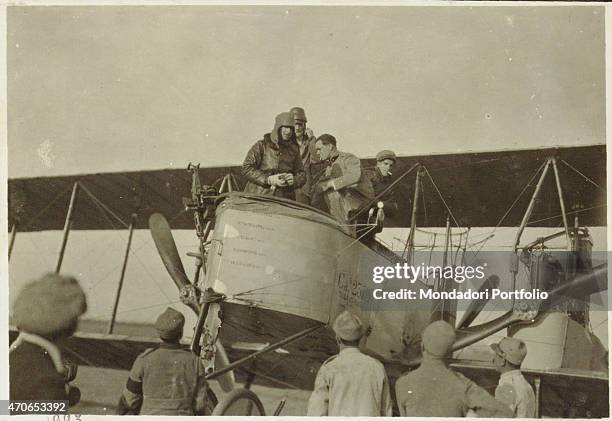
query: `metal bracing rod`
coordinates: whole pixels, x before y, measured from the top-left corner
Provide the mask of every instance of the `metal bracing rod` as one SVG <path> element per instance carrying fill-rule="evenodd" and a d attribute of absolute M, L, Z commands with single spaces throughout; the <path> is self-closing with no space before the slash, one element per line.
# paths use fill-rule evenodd
<path fill-rule="evenodd" d="M 211 302 L 205 301 L 202 306 L 198 315 L 198 319 L 194 328 L 194 335 L 190 347 L 191 351 L 199 357 L 201 353 L 201 349 L 200 342 L 202 334 L 203 327 L 206 321 Z"/>
<path fill-rule="evenodd" d="M 16 221 L 15 220 L 12 226 L 8 249 L 8 260 L 10 261 L 11 256 L 16 237 L 18 226 L 18 222 Z"/>
<path fill-rule="evenodd" d="M 535 411 L 535 418 L 541 418 L 541 386 L 541 380 L 540 376 L 538 376 L 534 379 L 535 393 L 536 406 Z"/>
<path fill-rule="evenodd" d="M 450 217 L 448 214 L 447 216 L 445 234 L 445 244 L 444 249 L 442 266 L 445 267 L 450 263 L 448 258 L 451 245 L 451 232 Z M 449 321 L 445 318 L 445 314 L 450 310 L 449 305 L 449 300 L 441 299 L 438 314 L 439 312 L 439 320 L 444 320 Z M 447 291 L 447 279 L 440 279 L 436 282 L 437 284 L 435 290 L 438 291 Z"/>
<path fill-rule="evenodd" d="M 240 190 L 240 186 L 236 177 L 233 173 L 230 173 L 230 177 L 233 183 L 233 185 L 236 190 Z"/>
<path fill-rule="evenodd" d="M 324 323 L 301 331 L 263 349 L 240 359 L 213 373 L 206 375 L 205 379 L 207 380 L 215 378 L 232 370 L 237 367 L 258 357 L 264 354 L 271 352 L 284 345 L 295 341 L 325 326 Z"/>
<path fill-rule="evenodd" d="M 567 245 L 568 250 L 571 251 L 572 247 L 568 224 L 566 211 L 563 196 L 562 186 L 560 180 L 560 178 L 556 161 L 556 158 L 552 158 L 552 162 L 558 194 L 562 217 L 563 222 L 566 235 Z"/>
<path fill-rule="evenodd" d="M 540 191 L 544 180 L 551 162 L 551 158 L 547 158 L 544 168 L 531 199 L 520 226 L 515 239 L 514 246 L 514 251 L 516 252 L 518 248 L 522 234 L 528 222 L 532 212 L 535 205 L 535 202 Z"/>
<path fill-rule="evenodd" d="M 197 255 L 196 262 L 196 268 L 193 279 L 192 284 L 197 285 L 199 281 L 200 273 L 201 269 L 203 268 L 203 264 L 202 264 L 200 255 Z"/>
<path fill-rule="evenodd" d="M 409 235 L 404 252 L 408 251 L 407 252 L 406 256 L 408 260 L 408 263 L 411 263 L 411 256 L 414 246 L 414 239 L 416 227 L 416 216 L 418 207 L 418 203 L 420 187 L 421 165 L 419 164 L 418 170 L 416 174 L 415 183 L 415 188 L 413 200 L 413 204 L 411 218 L 411 227 Z"/>
<path fill-rule="evenodd" d="M 228 180 L 227 184 L 227 188 L 229 192 L 233 192 L 234 189 L 233 186 L 231 175 L 231 173 L 230 173 L 226 176 Z"/>
<path fill-rule="evenodd" d="M 228 182 L 227 175 L 225 175 L 222 180 L 221 184 L 219 188 L 219 192 L 220 194 L 223 193 L 226 188 L 227 180 Z"/>
<path fill-rule="evenodd" d="M 132 214 L 130 223 L 129 228 L 129 232 L 127 244 L 124 256 L 123 264 L 118 285 L 117 289 L 113 308 L 107 331 L 108 334 L 112 334 L 113 332 L 115 321 L 123 283 L 127 266 L 131 245 L 133 235 L 133 231 L 136 223 L 137 218 L 137 214 Z"/>
<path fill-rule="evenodd" d="M 64 227 L 62 242 L 57 263 L 55 273 L 59 273 L 61 268 L 62 263 L 69 234 L 72 223 L 72 217 L 76 200 L 77 193 L 79 185 L 78 181 L 74 183 L 70 201 Z"/>
<path fill-rule="evenodd" d="M 451 247 L 451 231 L 450 218 L 447 214 L 446 224 L 445 235 L 446 235 L 445 242 L 445 247 L 443 257 L 443 267 L 446 267 L 448 263 L 448 257 L 449 251 Z"/>
<path fill-rule="evenodd" d="M 513 265 L 510 270 L 511 272 L 511 290 L 515 290 L 516 286 L 516 282 L 519 266 L 518 257 L 517 252 L 522 234 L 531 216 L 537 198 L 546 176 L 547 172 L 553 158 L 547 158 L 542 172 L 528 206 L 516 235 L 513 248 L 514 252 L 513 257 Z M 513 306 L 515 302 L 514 294 L 511 300 Z"/>

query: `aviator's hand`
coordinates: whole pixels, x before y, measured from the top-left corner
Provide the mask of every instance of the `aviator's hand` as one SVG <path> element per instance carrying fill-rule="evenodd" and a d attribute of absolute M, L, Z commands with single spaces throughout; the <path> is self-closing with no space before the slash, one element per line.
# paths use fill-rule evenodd
<path fill-rule="evenodd" d="M 279 187 L 285 185 L 285 180 L 283 179 L 281 174 L 276 174 L 268 177 L 268 184 L 271 186 L 275 186 Z"/>
<path fill-rule="evenodd" d="M 292 186 L 293 185 L 295 180 L 293 174 L 289 173 L 285 173 L 287 174 L 284 174 L 284 179 L 286 183 L 288 186 Z"/>
<path fill-rule="evenodd" d="M 306 128 L 305 133 L 308 139 L 314 138 L 314 133 L 312 129 L 308 128 Z"/>

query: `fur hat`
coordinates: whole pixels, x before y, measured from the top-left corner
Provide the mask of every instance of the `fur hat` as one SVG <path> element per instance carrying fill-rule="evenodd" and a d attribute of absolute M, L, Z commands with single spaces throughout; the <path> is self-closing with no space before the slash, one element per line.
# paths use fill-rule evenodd
<path fill-rule="evenodd" d="M 85 312 L 87 308 L 85 295 L 79 284 L 75 278 L 50 273 L 37 280 L 26 285 L 20 292 L 14 304 L 13 311 L 13 318 L 18 329 L 30 333 L 49 337 L 74 326 L 79 316 Z"/>

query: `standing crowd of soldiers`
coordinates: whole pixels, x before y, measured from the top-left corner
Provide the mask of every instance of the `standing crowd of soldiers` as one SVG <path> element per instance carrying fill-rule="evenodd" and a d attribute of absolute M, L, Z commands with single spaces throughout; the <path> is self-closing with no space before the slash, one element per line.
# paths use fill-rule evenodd
<path fill-rule="evenodd" d="M 501 377 L 494 396 L 471 380 L 450 368 L 448 363 L 456 337 L 454 327 L 442 320 L 430 323 L 422 334 L 422 362 L 418 368 L 398 378 L 395 384 L 395 398 L 400 416 L 413 417 L 440 417 L 535 418 L 535 393 L 520 371 L 520 366 L 527 353 L 525 343 L 519 339 L 507 337 L 491 347 L 495 353 L 494 364 Z M 307 416 L 392 416 L 392 403 L 389 382 L 383 365 L 373 357 L 364 354 L 359 350 L 360 341 L 365 334 L 365 330 L 358 316 L 344 310 L 336 319 L 333 326 L 340 352 L 323 363 L 317 375 L 313 392 L 308 403 Z"/>
<path fill-rule="evenodd" d="M 399 378 L 395 385 L 395 399 L 401 416 L 437 417 L 534 417 L 536 404 L 533 390 L 519 370 L 527 352 L 524 342 L 514 338 L 505 338 L 491 346 L 495 354 L 493 361 L 501 376 L 494 397 L 471 380 L 452 370 L 447 364 L 455 338 L 455 329 L 445 321 L 434 321 L 422 333 L 422 362 L 418 368 Z M 69 383 L 76 378 L 77 366 L 62 359 L 60 344 L 75 332 L 79 316 L 86 311 L 85 294 L 74 278 L 50 274 L 25 286 L 16 299 L 13 317 L 20 333 L 9 349 L 10 383 L 10 399 L 14 401 L 67 401 L 71 407 L 80 401 L 80 390 Z M 164 415 L 207 415 L 211 413 L 209 391 L 201 358 L 180 345 L 185 319 L 182 313 L 169 307 L 154 322 L 160 338 L 159 347 L 148 349 L 139 355 L 133 364 L 117 405 L 117 414 Z M 332 325 L 340 352 L 323 363 L 316 377 L 314 389 L 308 403 L 307 416 L 392 416 L 391 388 L 383 364 L 360 351 L 360 343 L 366 332 L 358 316 L 344 310 Z"/>

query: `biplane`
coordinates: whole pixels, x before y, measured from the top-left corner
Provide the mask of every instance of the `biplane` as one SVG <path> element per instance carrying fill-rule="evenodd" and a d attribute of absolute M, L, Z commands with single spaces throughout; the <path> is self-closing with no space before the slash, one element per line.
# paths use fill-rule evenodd
<path fill-rule="evenodd" d="M 148 227 L 164 266 L 179 291 L 180 302 L 192 309 L 196 319 L 189 347 L 203 359 L 210 379 L 217 379 L 226 393 L 219 397 L 214 414 L 259 415 L 265 410 L 249 386 L 254 382 L 309 390 L 320 364 L 337 350 L 329 324 L 345 308 L 359 314 L 369 330 L 360 348 L 383 361 L 392 380 L 420 363 L 420 334 L 429 322 L 441 317 L 454 323 L 459 332 L 452 366 L 485 387 L 494 389 L 497 377 L 492 364 L 467 358 L 466 348 L 504 330 L 527 341 L 530 355 L 524 371 L 536 390 L 539 416 L 572 417 L 608 417 L 607 351 L 591 331 L 589 297 L 607 290 L 607 258 L 593 256 L 588 228 L 606 226 L 605 145 L 584 147 L 409 157 L 400 157 L 398 166 L 404 170 L 394 184 L 400 210 L 398 218 L 384 221 L 385 227 L 410 228 L 402 250 L 394 250 L 372 236 L 350 236 L 340 222 L 312 207 L 274 197 L 240 193 L 241 178 L 237 167 L 142 172 L 9 180 L 9 203 L 12 226 L 9 254 L 19 232 L 64 229 L 56 269 L 60 271 L 70 229 L 96 230 L 112 221 L 130 232 L 108 331 L 95 333 L 79 332 L 65 344 L 66 354 L 81 364 L 128 369 L 137 354 L 154 343 L 152 339 L 112 333 L 133 230 Z M 515 228 L 508 272 L 491 275 L 478 287 L 481 291 L 503 283 L 513 288 L 520 281 L 549 292 L 547 300 L 513 301 L 511 308 L 492 318 L 486 302 L 473 302 L 458 321 L 457 310 L 447 302 L 432 302 L 429 308 L 412 308 L 410 303 L 390 309 L 364 306 L 363 298 L 372 286 L 370 267 L 416 261 L 418 227 L 437 228 L 445 264 L 484 242 L 470 242 L 468 231 L 474 227 Z M 171 230 L 196 228 L 191 256 L 196 272 L 188 277 Z M 526 243 L 521 237 L 526 228 L 547 228 L 554 232 Z M 444 290 L 449 283 L 418 280 L 410 288 Z M 380 226 L 384 209 L 371 214 L 364 228 L 373 230 Z M 68 208 L 57 199 L 57 192 L 71 192 Z M 549 243 L 562 238 L 561 252 Z M 85 195 L 92 200 L 76 202 L 77 194 Z M 234 374 L 239 375 L 245 387 L 238 387 Z M 464 233 L 453 243 L 453 230 Z M 372 160 L 364 160 L 363 166 L 373 165 Z M 273 412 L 282 412 L 282 402 Z M 488 319 L 477 323 L 488 312 Z"/>

